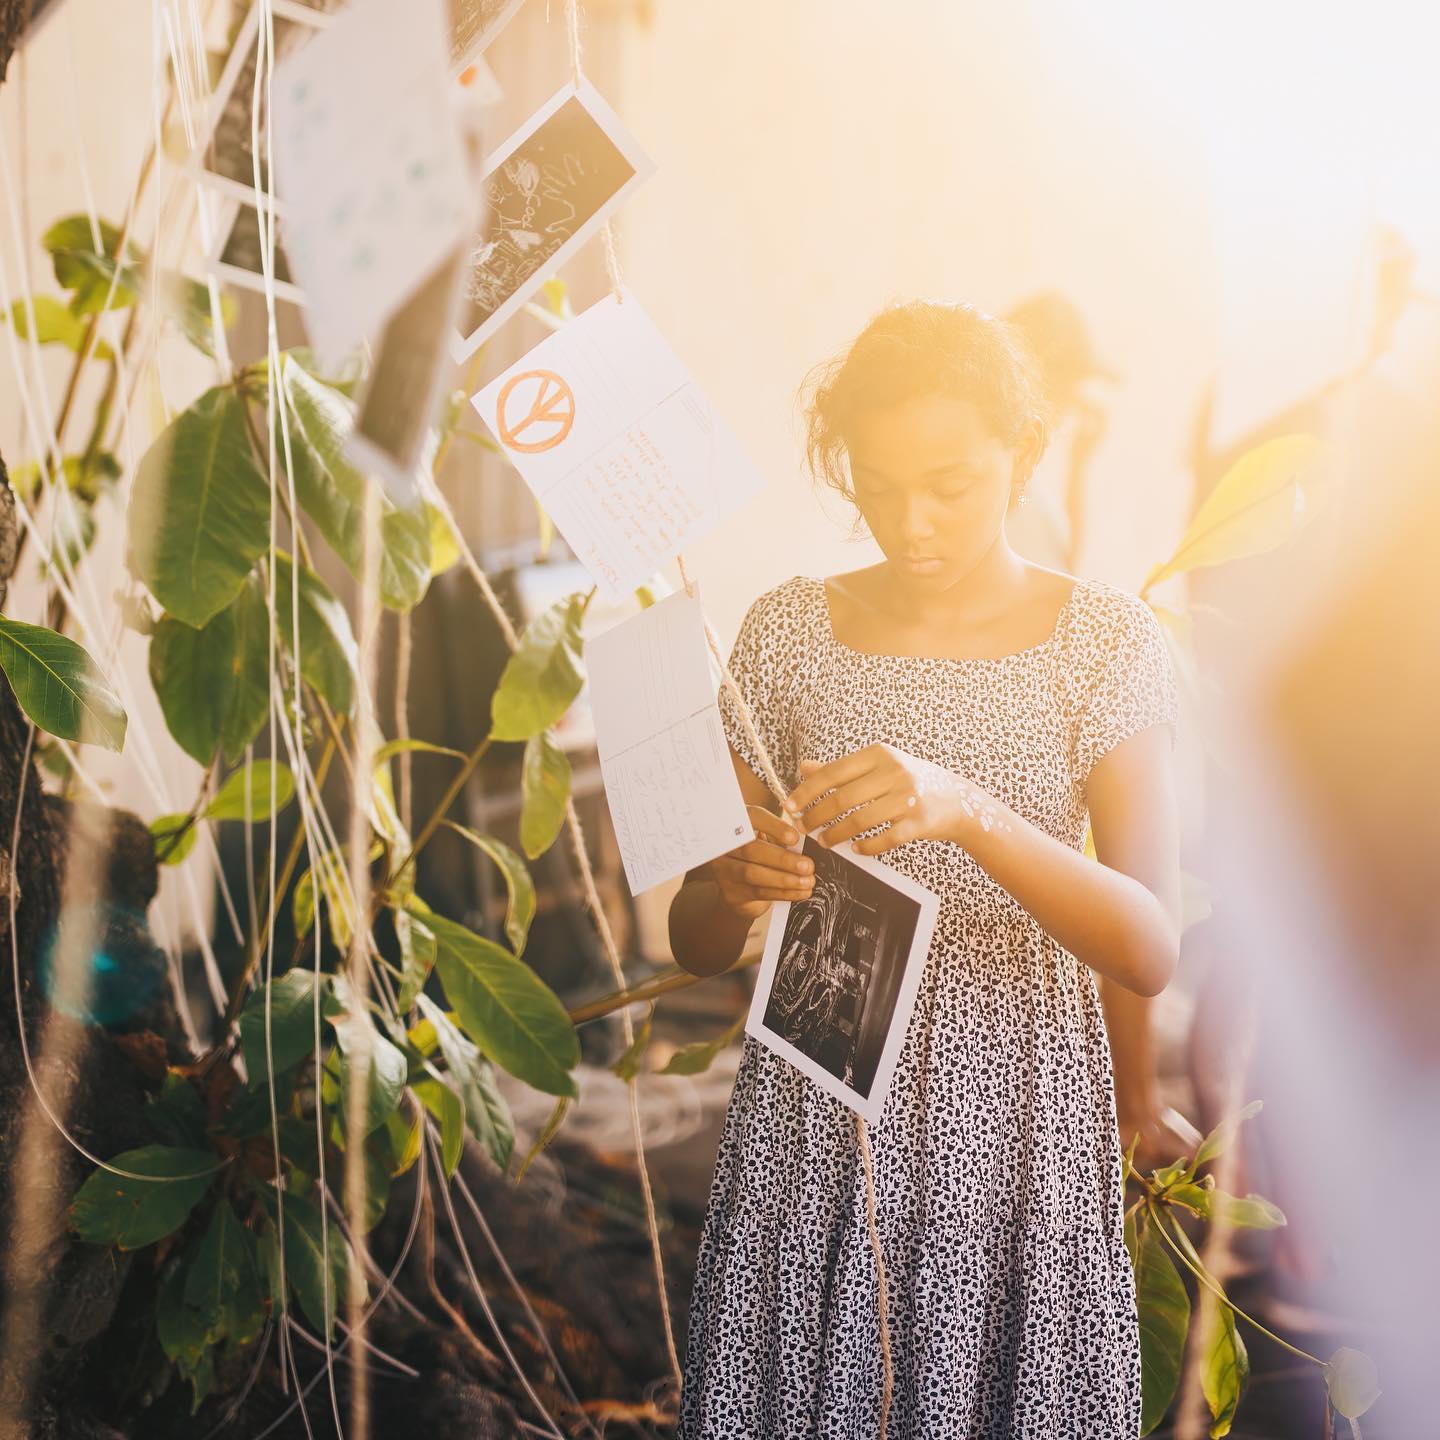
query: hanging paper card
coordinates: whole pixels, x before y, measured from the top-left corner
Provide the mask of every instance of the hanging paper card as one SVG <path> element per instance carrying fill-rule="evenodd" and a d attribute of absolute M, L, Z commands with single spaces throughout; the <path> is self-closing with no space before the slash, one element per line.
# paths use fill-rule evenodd
<path fill-rule="evenodd" d="M 451 90 L 444 0 L 351 0 L 339 17 L 275 73 L 273 109 L 276 180 L 284 211 L 283 238 L 294 278 L 306 296 L 306 325 L 313 345 L 322 356 L 333 358 L 375 334 L 404 299 L 453 252 L 478 221 L 478 202 Z"/>
<path fill-rule="evenodd" d="M 653 172 L 653 166 L 610 108 L 588 83 L 562 90 L 486 161 L 483 193 L 487 210 L 477 242 L 468 291 L 469 303 L 455 342 L 455 360 L 467 359 L 560 266 L 593 234 L 625 195 Z"/>
<path fill-rule="evenodd" d="M 500 33 L 521 7 L 523 0 L 447 0 L 450 56 L 453 69 L 460 70 L 474 61 Z"/>
<path fill-rule="evenodd" d="M 939 908 L 939 897 L 875 858 L 857 854 L 849 842 L 826 848 L 807 835 L 798 847 L 814 864 L 814 890 L 804 901 L 774 904 L 745 1030 L 871 1124 L 878 1124 L 914 1007 Z"/>
<path fill-rule="evenodd" d="M 585 643 L 585 660 L 599 756 L 610 813 L 632 894 L 638 894 L 743 843 L 754 835 L 734 771 L 716 703 L 700 605 L 686 593 L 676 593 Z"/>
<path fill-rule="evenodd" d="M 198 146 L 200 170 L 207 183 L 235 198 L 255 205 L 257 157 L 253 144 L 257 123 L 259 136 L 258 167 L 261 187 L 270 189 L 266 119 L 268 103 L 262 82 L 257 116 L 256 83 L 260 5 L 252 5 L 242 21 L 210 101 L 210 130 Z M 321 7 L 290 0 L 272 0 L 274 49 L 277 64 L 296 52 L 331 21 Z"/>
<path fill-rule="evenodd" d="M 607 297 L 561 328 L 472 398 L 480 415 L 601 590 L 613 599 L 631 590 L 763 488 L 762 479 L 731 432 L 633 296 L 626 292 L 622 303 Z"/>

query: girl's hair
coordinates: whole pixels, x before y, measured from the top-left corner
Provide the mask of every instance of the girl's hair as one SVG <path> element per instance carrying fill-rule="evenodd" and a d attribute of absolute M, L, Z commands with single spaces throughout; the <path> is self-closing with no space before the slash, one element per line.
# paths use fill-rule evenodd
<path fill-rule="evenodd" d="M 915 301 L 891 306 L 876 315 L 844 353 L 818 366 L 809 374 L 800 394 L 805 415 L 807 460 L 813 476 L 854 502 L 847 452 L 848 433 L 856 415 L 863 410 L 887 407 L 919 395 L 938 393 L 974 402 L 994 434 L 1007 445 L 1017 445 L 1031 426 L 1040 425 L 1042 450 L 1048 435 L 1049 409 L 1038 364 L 1017 328 L 967 303 Z"/>

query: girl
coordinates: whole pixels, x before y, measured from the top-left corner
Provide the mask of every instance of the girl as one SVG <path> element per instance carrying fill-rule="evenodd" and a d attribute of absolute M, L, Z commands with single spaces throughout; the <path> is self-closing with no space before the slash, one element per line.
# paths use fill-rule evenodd
<path fill-rule="evenodd" d="M 807 451 L 814 475 L 853 501 L 885 557 L 879 565 L 823 580 L 797 576 L 761 597 L 745 617 L 730 665 L 788 795 L 782 810 L 762 778 L 765 769 L 728 704 L 725 720 L 756 838 L 688 876 L 670 910 L 673 952 L 686 969 L 712 975 L 736 963 L 753 921 L 773 904 L 809 895 L 811 863 L 790 849 L 805 831 L 827 846 L 849 839 L 941 896 L 942 910 L 882 1122 L 870 1130 L 894 1384 L 887 1435 L 898 1440 L 1131 1440 L 1139 1431 L 1139 1345 L 1132 1272 L 1122 1237 L 1122 1179 L 1110 1061 L 1095 976 L 1152 996 L 1169 981 L 1178 955 L 1179 864 L 1171 759 L 1177 696 L 1163 636 L 1146 604 L 1115 587 L 1026 563 L 1007 545 L 1003 517 L 1045 448 L 1045 407 L 1033 365 L 1010 327 L 970 306 L 917 302 L 886 310 L 810 386 Z M 723 1132 L 698 1259 L 679 1432 L 685 1440 L 869 1440 L 880 1433 L 884 1382 L 877 1279 L 853 1114 L 748 1036 Z M 1083 855 L 1087 814 L 1100 864 Z"/>

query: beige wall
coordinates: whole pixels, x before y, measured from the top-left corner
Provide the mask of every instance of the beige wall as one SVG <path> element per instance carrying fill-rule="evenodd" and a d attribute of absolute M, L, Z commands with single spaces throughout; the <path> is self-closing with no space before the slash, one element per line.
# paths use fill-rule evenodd
<path fill-rule="evenodd" d="M 839 507 L 824 518 L 802 473 L 793 395 L 808 367 L 837 349 L 887 300 L 923 295 L 970 299 L 998 311 L 1034 289 L 1063 289 L 1089 316 L 1098 347 L 1125 379 L 1109 391 L 1113 426 L 1096 463 L 1087 570 L 1132 588 L 1177 535 L 1187 498 L 1180 454 L 1193 405 L 1214 353 L 1202 156 L 1175 139 L 1156 96 L 1120 93 L 1114 67 L 1097 55 L 1075 59 L 1069 36 L 1031 23 L 1022 8 L 908 1 L 885 7 L 821 0 L 662 3 L 626 47 L 621 108 L 661 168 L 622 216 L 626 276 L 743 438 L 771 484 L 766 495 L 693 553 L 718 627 L 730 634 L 753 595 L 793 573 L 823 573 L 867 563 L 870 546 L 849 541 Z"/>

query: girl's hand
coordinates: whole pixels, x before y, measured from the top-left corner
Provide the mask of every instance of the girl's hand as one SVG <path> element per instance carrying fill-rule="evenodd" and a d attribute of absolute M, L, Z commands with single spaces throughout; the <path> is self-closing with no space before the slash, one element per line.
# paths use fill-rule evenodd
<path fill-rule="evenodd" d="M 799 834 L 787 821 L 756 805 L 748 805 L 747 809 L 756 830 L 756 838 L 710 862 L 710 871 L 726 904 L 738 914 L 752 918 L 764 913 L 773 902 L 805 899 L 813 892 L 813 861 L 786 848 L 799 840 Z"/>
<path fill-rule="evenodd" d="M 881 854 L 911 840 L 924 839 L 963 842 L 973 826 L 985 830 L 1009 828 L 1002 805 L 965 778 L 888 745 L 875 744 L 830 763 L 801 761 L 802 783 L 787 796 L 786 811 L 808 831 L 822 830 L 816 838 L 829 848 L 873 827 L 887 826 L 880 834 L 854 843 L 856 853 Z M 842 821 L 835 818 L 850 811 Z"/>

